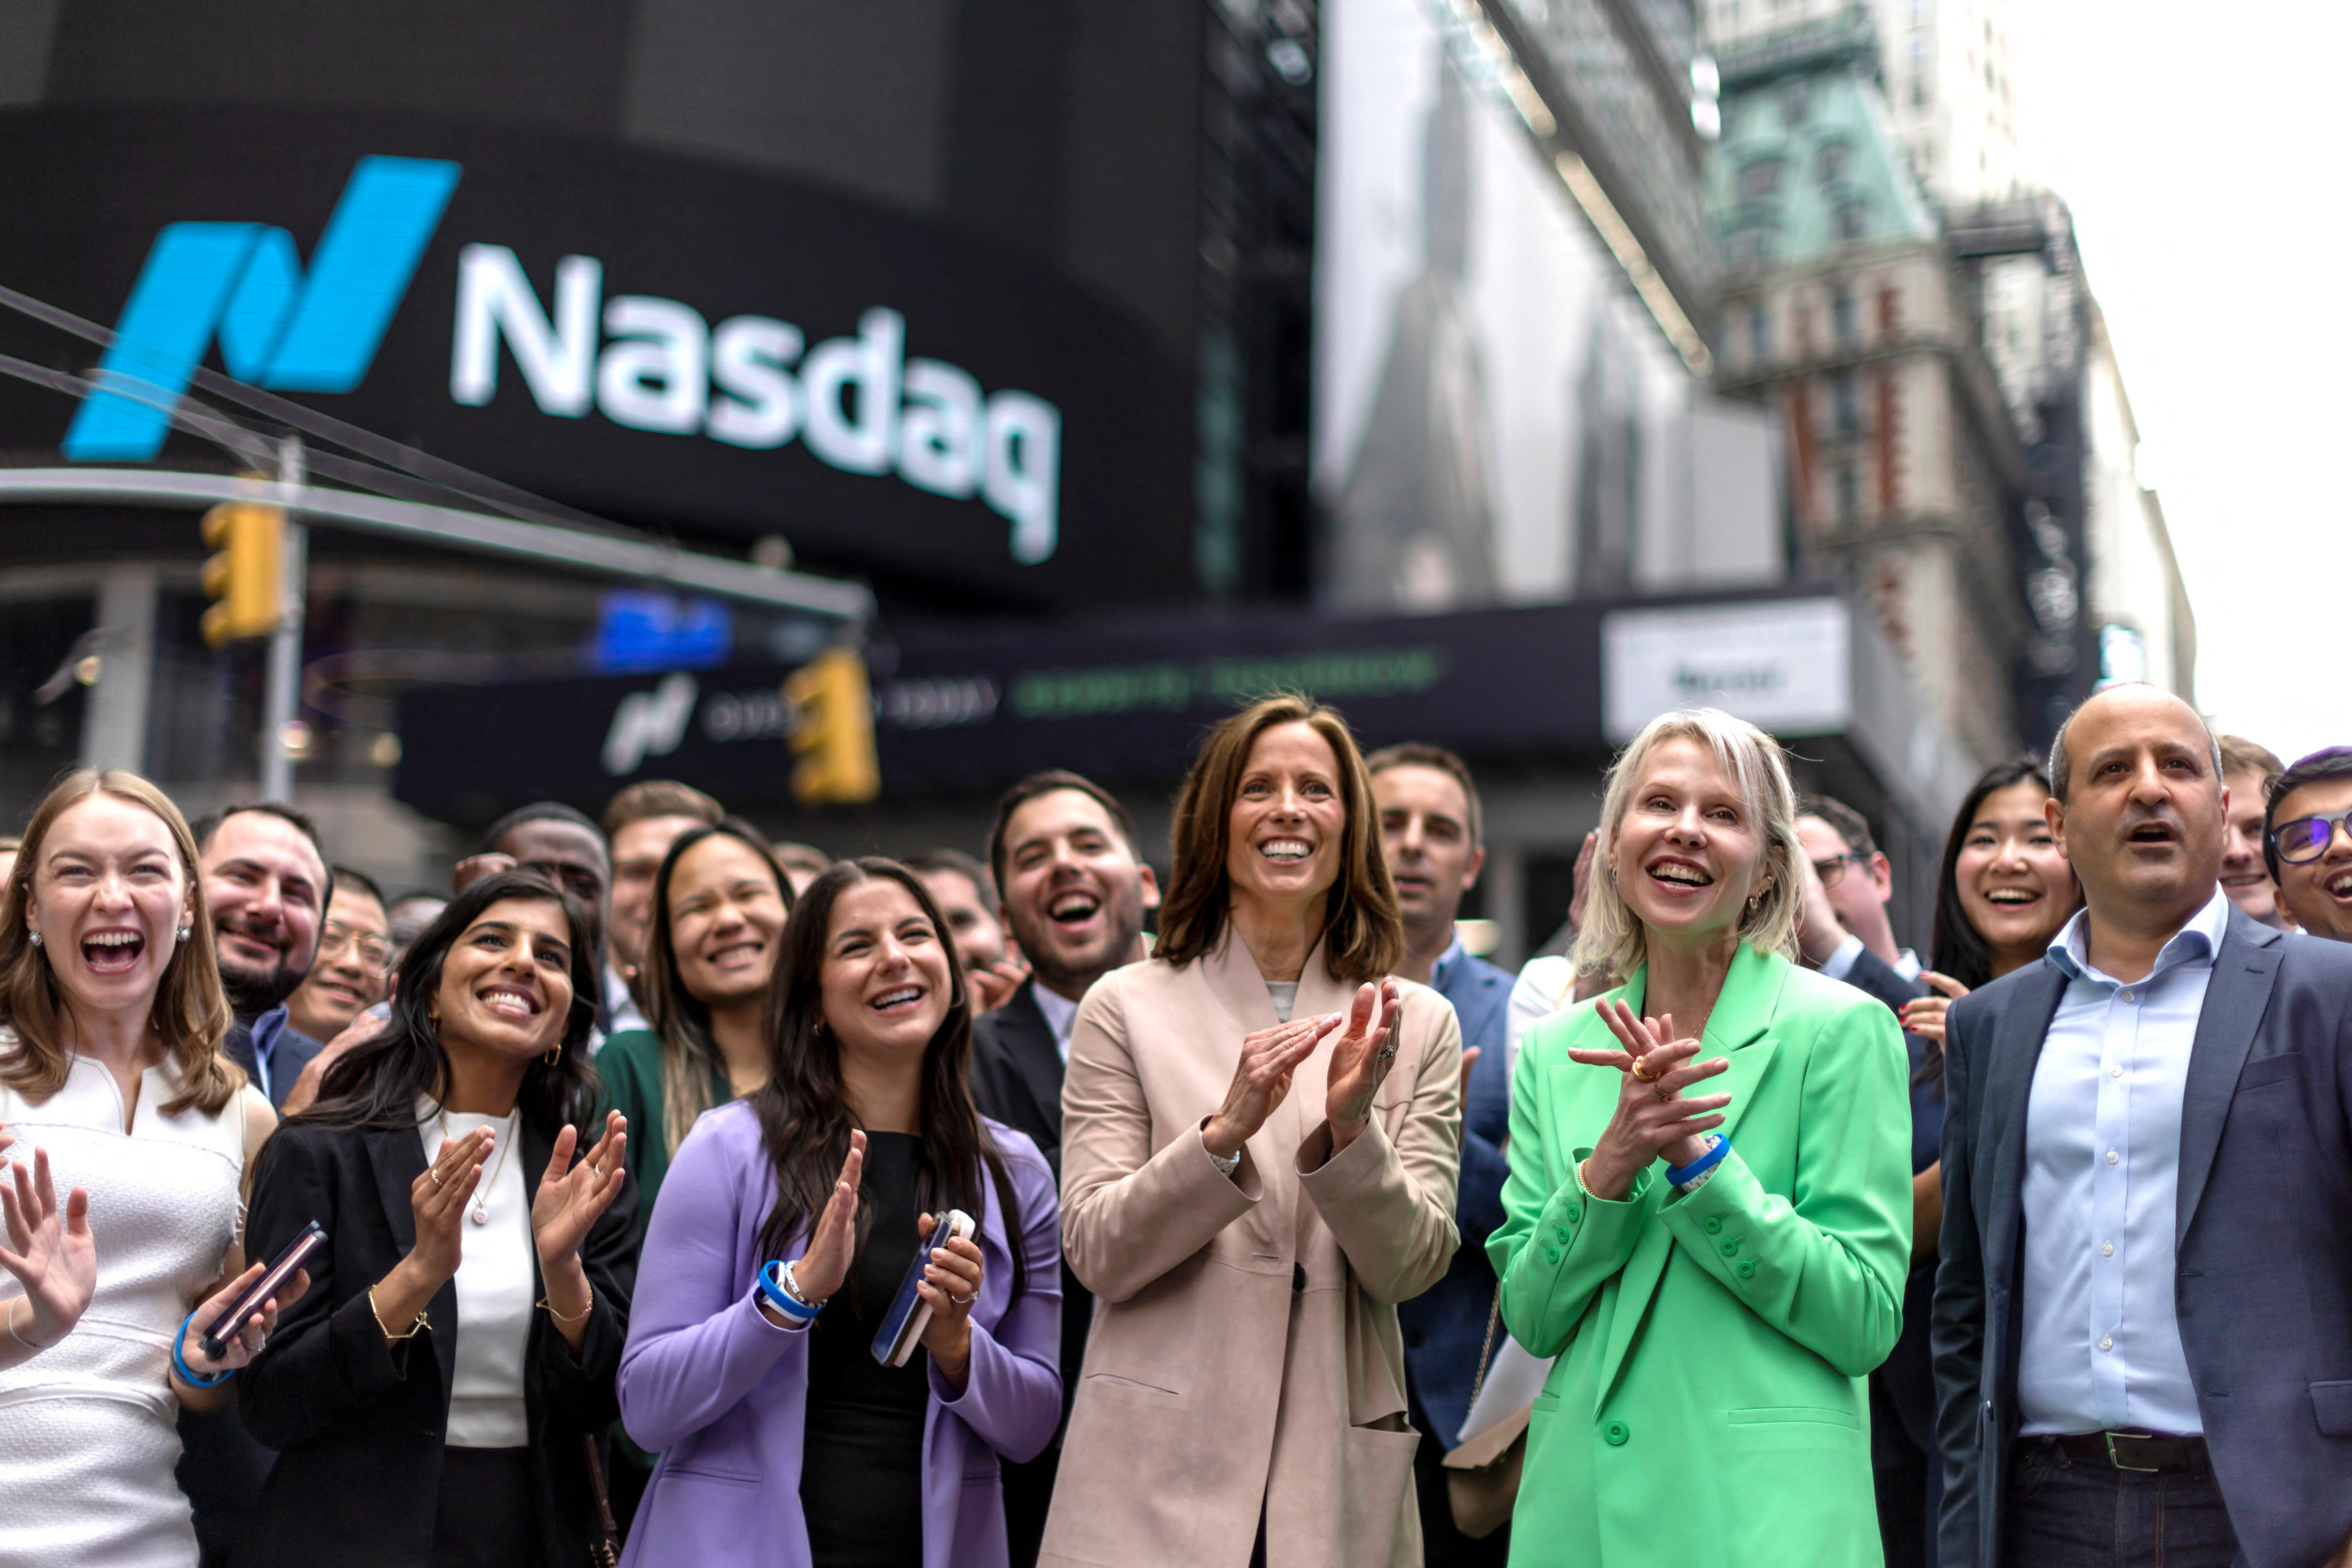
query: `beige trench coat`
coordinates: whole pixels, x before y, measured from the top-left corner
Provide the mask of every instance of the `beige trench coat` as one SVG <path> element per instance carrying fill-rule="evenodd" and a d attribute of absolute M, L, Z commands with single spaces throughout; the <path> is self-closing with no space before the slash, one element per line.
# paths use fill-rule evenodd
<path fill-rule="evenodd" d="M 1397 1056 L 1363 1134 L 1334 1158 L 1325 1113 L 1329 1040 L 1297 1070 L 1289 1094 L 1248 1145 L 1232 1178 L 1213 1165 L 1197 1133 L 1229 1088 L 1244 1036 L 1277 1022 L 1265 983 L 1245 946 L 1229 933 L 1221 949 L 1181 969 L 1156 959 L 1115 971 L 1091 988 L 1079 1010 L 1064 1087 L 1062 1224 L 1066 1260 L 1097 1300 L 1040 1558 L 1043 1568 L 1150 1563 L 1245 1568 L 1264 1504 L 1269 1568 L 1357 1568 L 1422 1562 L 1398 1303 L 1435 1284 L 1454 1253 L 1461 1044 L 1453 1007 L 1429 988 L 1403 981 Z M 1328 973 L 1320 946 L 1307 959 L 1293 1017 L 1344 1009 L 1356 988 Z"/>

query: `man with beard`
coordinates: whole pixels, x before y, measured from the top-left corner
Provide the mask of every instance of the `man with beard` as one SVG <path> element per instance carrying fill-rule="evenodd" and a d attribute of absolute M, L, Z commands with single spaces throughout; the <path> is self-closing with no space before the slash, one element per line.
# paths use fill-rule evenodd
<path fill-rule="evenodd" d="M 1424 1435 L 1414 1459 L 1425 1559 L 1433 1567 L 1503 1563 L 1510 1554 L 1508 1527 L 1475 1539 L 1456 1527 L 1442 1459 L 1458 1441 L 1493 1334 L 1496 1280 L 1483 1242 L 1502 1222 L 1509 1101 L 1504 1035 L 1514 977 L 1465 949 L 1454 925 L 1465 894 L 1475 885 L 1485 861 L 1481 805 L 1471 773 L 1459 757 L 1435 746 L 1410 742 L 1376 750 L 1366 758 L 1383 848 L 1403 925 L 1406 952 L 1399 975 L 1429 985 L 1454 1005 L 1460 1024 L 1465 1057 L 1464 1121 L 1455 1218 L 1463 1242 L 1438 1284 L 1399 1307 L 1412 1420 Z"/>
<path fill-rule="evenodd" d="M 2123 684 L 2093 695 L 2063 725 L 2053 745 L 2046 817 L 2085 899 L 2042 958 L 1956 1000 L 1947 1018 L 1944 1213 L 1932 1331 L 1945 1485 L 1939 1558 L 1944 1568 L 2038 1568 L 2044 1564 L 2343 1564 L 2352 1552 L 2352 949 L 2260 925 L 2221 890 L 2229 809 L 2221 749 L 2192 707 L 2151 685 Z"/>
<path fill-rule="evenodd" d="M 1059 1178 L 1064 1071 L 1080 999 L 1103 974 L 1145 956 L 1141 937 L 1145 912 L 1160 904 L 1156 879 L 1139 855 L 1131 817 L 1109 793 L 1075 773 L 1058 770 L 1036 774 L 1014 785 L 1000 801 L 989 843 L 990 862 L 1001 896 L 1000 912 L 1032 971 L 1003 1005 L 975 1019 L 971 1076 L 975 1100 L 983 1113 L 1032 1136 Z M 1059 1438 L 1034 1460 L 1004 1466 L 1004 1492 L 1012 1564 L 1023 1568 L 1036 1559 L 1060 1455 Z M 1061 1344 L 1066 1419 L 1078 1383 L 1093 1300 L 1065 1263 Z"/>
<path fill-rule="evenodd" d="M 277 1106 L 281 1106 L 304 1065 L 321 1046 L 290 1029 L 285 1001 L 304 980 L 315 960 L 332 881 L 315 825 L 306 814 L 276 802 L 231 805 L 194 823 L 205 894 L 215 931 L 216 963 L 235 1022 L 222 1048 Z"/>

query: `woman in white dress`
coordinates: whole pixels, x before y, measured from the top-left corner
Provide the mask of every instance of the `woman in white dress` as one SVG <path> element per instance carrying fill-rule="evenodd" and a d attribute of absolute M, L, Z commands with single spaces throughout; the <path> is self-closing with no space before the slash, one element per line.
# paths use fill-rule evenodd
<path fill-rule="evenodd" d="M 77 772 L 57 785 L 36 811 L 0 902 L 0 1136 L 13 1145 L 0 1296 L 0 1568 L 191 1568 L 198 1555 L 189 1505 L 175 1484 L 177 1406 L 211 1410 L 227 1403 L 229 1373 L 248 1361 L 276 1321 L 276 1302 L 252 1316 L 217 1360 L 202 1353 L 198 1333 L 261 1273 L 240 1255 L 241 1187 L 249 1157 L 275 1124 L 268 1104 L 216 1051 L 228 1024 L 191 832 L 180 813 L 154 785 L 134 774 Z"/>

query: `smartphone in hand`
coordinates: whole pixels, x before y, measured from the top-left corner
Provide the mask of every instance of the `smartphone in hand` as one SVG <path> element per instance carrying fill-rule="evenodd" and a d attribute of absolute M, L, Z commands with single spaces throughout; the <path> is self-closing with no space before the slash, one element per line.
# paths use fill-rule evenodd
<path fill-rule="evenodd" d="M 961 1210 L 951 1209 L 937 1223 L 930 1237 L 919 1246 L 871 1349 L 876 1360 L 886 1366 L 903 1367 L 908 1363 L 932 1315 L 932 1308 L 918 1292 L 932 1252 L 955 1237 L 968 1238 L 976 1231 L 975 1221 Z"/>
<path fill-rule="evenodd" d="M 314 1220 L 302 1230 L 243 1295 L 200 1333 L 199 1344 L 205 1354 L 217 1361 L 224 1357 L 229 1342 L 253 1315 L 282 1290 L 294 1275 L 328 1240 L 328 1233 Z"/>

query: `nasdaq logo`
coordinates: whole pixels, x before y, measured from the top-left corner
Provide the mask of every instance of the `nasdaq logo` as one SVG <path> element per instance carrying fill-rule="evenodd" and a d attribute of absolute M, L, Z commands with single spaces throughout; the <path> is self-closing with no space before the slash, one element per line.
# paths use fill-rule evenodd
<path fill-rule="evenodd" d="M 194 371 L 216 340 L 229 374 L 258 387 L 289 392 L 348 392 L 362 381 L 460 176 L 458 163 L 372 155 L 359 162 L 335 208 L 305 275 L 288 230 L 253 223 L 175 222 L 159 234 L 118 324 L 116 339 L 100 363 L 100 387 L 79 408 L 64 442 L 65 454 L 77 461 L 146 461 L 157 455 Z"/>

